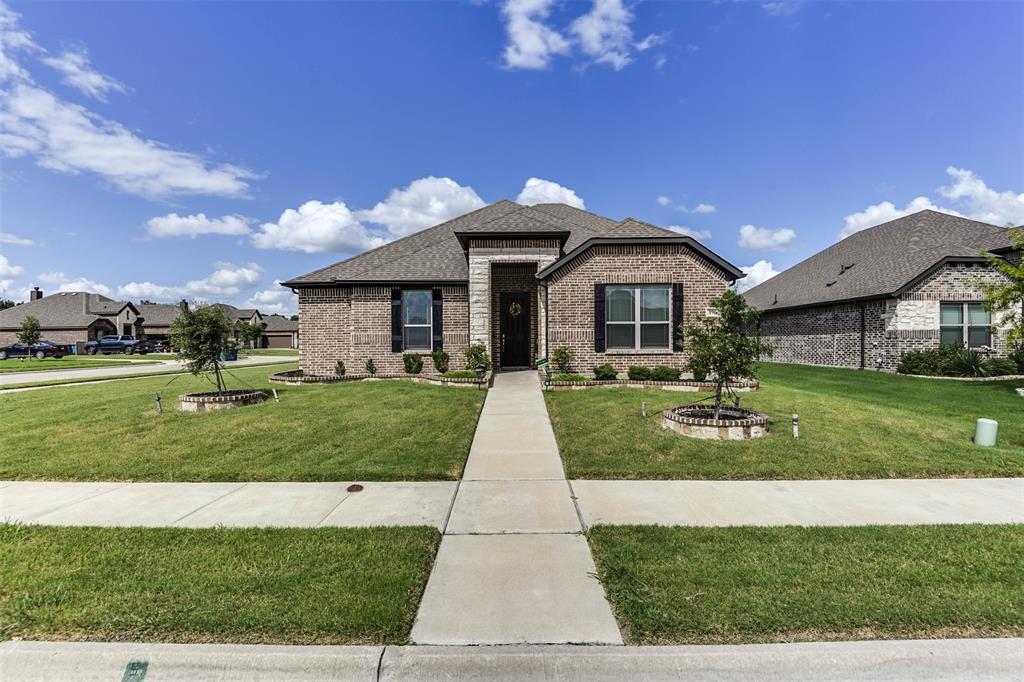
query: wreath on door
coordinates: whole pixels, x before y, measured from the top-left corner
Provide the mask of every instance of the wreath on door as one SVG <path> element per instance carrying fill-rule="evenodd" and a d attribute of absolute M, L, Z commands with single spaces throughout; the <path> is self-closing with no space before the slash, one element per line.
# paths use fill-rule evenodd
<path fill-rule="evenodd" d="M 522 313 L 522 306 L 517 302 L 512 302 L 509 306 L 508 311 L 511 317 L 516 318 Z"/>

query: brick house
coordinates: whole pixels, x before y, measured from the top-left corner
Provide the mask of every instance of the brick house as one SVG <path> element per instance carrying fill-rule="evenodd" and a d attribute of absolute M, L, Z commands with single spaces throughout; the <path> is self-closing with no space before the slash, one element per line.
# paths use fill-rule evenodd
<path fill-rule="evenodd" d="M 263 315 L 264 332 L 260 341 L 260 348 L 283 349 L 297 349 L 299 345 L 299 322 L 295 321 L 278 314 Z"/>
<path fill-rule="evenodd" d="M 709 302 L 744 274 L 692 238 L 633 219 L 617 221 L 563 204 L 520 205 L 510 201 L 500 201 L 354 257 L 283 283 L 299 294 L 301 368 L 309 374 L 331 374 L 338 359 L 354 372 L 361 372 L 370 358 L 381 372 L 402 372 L 402 353 L 429 354 L 438 348 L 450 353 L 452 369 L 462 369 L 464 351 L 472 342 L 485 345 L 496 368 L 531 367 L 554 348 L 567 347 L 575 354 L 574 371 L 586 372 L 607 361 L 622 371 L 631 365 L 686 367 L 686 341 L 674 338 L 673 330 L 690 314 L 704 315 Z"/>
<path fill-rule="evenodd" d="M 85 292 L 61 292 L 47 296 L 36 286 L 30 293 L 29 301 L 0 312 L 0 346 L 15 343 L 23 320 L 31 315 L 40 322 L 41 338 L 62 344 L 82 344 L 105 335 L 120 334 L 137 335 L 140 329 L 141 318 L 138 310 L 131 302 L 114 300 L 100 294 Z"/>
<path fill-rule="evenodd" d="M 1005 282 L 1003 276 L 991 267 L 984 254 L 989 253 L 1018 262 L 1022 254 L 1012 251 L 1007 228 L 926 210 L 855 233 L 743 294 L 748 302 L 760 310 L 759 335 L 774 348 L 773 361 L 781 362 L 895 371 L 902 353 L 958 342 L 996 354 L 1006 354 L 1006 328 L 999 313 L 991 314 L 984 310 L 982 284 Z"/>

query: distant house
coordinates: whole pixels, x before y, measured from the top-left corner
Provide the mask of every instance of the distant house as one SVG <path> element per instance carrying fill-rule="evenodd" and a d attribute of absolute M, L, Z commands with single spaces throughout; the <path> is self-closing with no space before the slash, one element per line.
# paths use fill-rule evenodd
<path fill-rule="evenodd" d="M 40 323 L 42 338 L 64 344 L 82 343 L 110 334 L 138 335 L 139 331 L 139 311 L 131 302 L 114 300 L 99 294 L 84 292 L 62 292 L 45 297 L 39 288 L 35 287 L 30 293 L 30 302 L 0 311 L 0 346 L 14 343 L 23 320 L 30 316 L 35 317 Z"/>
<path fill-rule="evenodd" d="M 263 317 L 265 327 L 261 342 L 261 347 L 268 348 L 297 349 L 299 345 L 299 322 L 277 314 L 273 314 Z"/>
<path fill-rule="evenodd" d="M 141 322 L 141 328 L 140 337 L 144 339 L 167 340 L 170 333 L 170 326 L 177 318 L 180 313 L 180 304 L 139 303 L 136 307 L 138 308 Z"/>
<path fill-rule="evenodd" d="M 773 361 L 790 363 L 895 370 L 903 353 L 956 343 L 998 354 L 1006 353 L 1006 327 L 1000 315 L 985 311 L 983 285 L 1006 281 L 989 263 L 984 254 L 996 255 L 1018 263 L 1022 254 L 1012 251 L 1007 228 L 926 210 L 855 233 L 743 294 L 749 303 L 761 311 L 759 335 L 774 348 Z"/>

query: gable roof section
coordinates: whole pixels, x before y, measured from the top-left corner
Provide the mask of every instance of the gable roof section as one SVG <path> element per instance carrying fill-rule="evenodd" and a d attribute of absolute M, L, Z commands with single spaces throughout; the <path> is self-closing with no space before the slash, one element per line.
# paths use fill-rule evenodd
<path fill-rule="evenodd" d="M 564 251 L 573 251 L 588 241 L 598 238 L 617 238 L 636 239 L 665 238 L 693 245 L 698 244 L 673 232 L 633 219 L 617 221 L 580 209 L 563 204 L 539 204 L 527 207 L 508 200 L 503 200 L 345 260 L 284 282 L 282 286 L 295 287 L 338 284 L 401 282 L 464 282 L 468 280 L 468 266 L 463 242 L 474 235 L 507 236 L 550 236 L 562 240 Z M 715 262 L 723 261 L 699 244 L 694 249 L 706 254 Z"/>
<path fill-rule="evenodd" d="M 161 304 L 147 303 L 136 305 L 140 317 L 143 318 L 143 325 L 151 327 L 169 327 L 180 314 L 180 304 Z"/>
<path fill-rule="evenodd" d="M 265 329 L 266 332 L 293 332 L 298 331 L 299 325 L 299 321 L 291 320 L 279 314 L 272 314 L 264 317 Z"/>
<path fill-rule="evenodd" d="M 99 294 L 84 292 L 60 292 L 0 312 L 0 329 L 18 329 L 25 317 L 32 316 L 37 318 L 42 329 L 85 329 L 98 319 L 103 319 L 118 315 L 126 306 L 138 311 L 130 302 L 114 300 Z"/>
<path fill-rule="evenodd" d="M 744 293 L 749 304 L 763 311 L 892 296 L 911 285 L 943 263 L 985 261 L 981 253 L 1009 246 L 1008 229 L 930 210 L 925 210 L 855 233 Z"/>

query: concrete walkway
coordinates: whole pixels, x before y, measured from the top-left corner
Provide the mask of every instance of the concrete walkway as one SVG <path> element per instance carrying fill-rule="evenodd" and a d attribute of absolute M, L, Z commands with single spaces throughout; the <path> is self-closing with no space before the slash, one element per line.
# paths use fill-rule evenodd
<path fill-rule="evenodd" d="M 69 381 L 77 379 L 90 379 L 98 377 L 116 378 L 127 375 L 168 373 L 185 370 L 184 362 L 176 360 L 167 360 L 156 363 L 140 365 L 134 362 L 123 365 L 88 368 L 4 373 L 0 375 L 0 386 L 6 386 L 47 381 Z M 228 370 L 244 367 L 297 361 L 299 357 L 263 356 L 250 356 L 224 364 Z M 115 356 L 119 359 L 127 359 L 123 356 Z M 139 356 L 141 362 L 145 356 Z"/>
<path fill-rule="evenodd" d="M 411 635 L 414 643 L 445 645 L 504 644 L 622 644 L 621 634 L 596 576 L 596 571 L 573 498 L 572 488 L 566 480 L 536 372 L 499 373 L 487 396 L 468 459 L 464 479 L 460 483 L 442 541 Z"/>
<path fill-rule="evenodd" d="M 353 680 L 391 682 L 410 680 L 435 680 L 609 682 L 624 680 L 715 682 L 723 680 L 921 681 L 1024 680 L 1024 639 L 959 639 L 742 645 L 611 647 L 528 646 L 476 647 L 288 646 L 45 642 L 9 641 L 0 643 L 0 677 L 6 682 L 36 682 L 40 680 L 117 681 L 303 681 L 308 682 Z"/>

